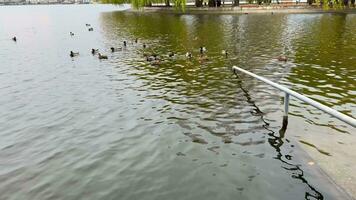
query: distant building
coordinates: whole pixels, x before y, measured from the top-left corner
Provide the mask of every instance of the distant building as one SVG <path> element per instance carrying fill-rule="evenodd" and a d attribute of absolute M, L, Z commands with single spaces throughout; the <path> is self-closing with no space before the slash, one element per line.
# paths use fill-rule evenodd
<path fill-rule="evenodd" d="M 11 5 L 21 4 L 25 4 L 26 2 L 26 0 L 0 0 L 0 4 Z"/>

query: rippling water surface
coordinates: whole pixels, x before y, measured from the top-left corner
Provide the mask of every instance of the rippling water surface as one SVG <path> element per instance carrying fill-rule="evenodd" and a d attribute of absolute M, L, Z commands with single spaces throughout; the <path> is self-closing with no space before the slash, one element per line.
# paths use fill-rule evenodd
<path fill-rule="evenodd" d="M 0 112 L 0 199 L 236 199 L 340 199 L 342 195 L 317 167 L 311 167 L 305 162 L 310 159 L 300 147 L 306 145 L 313 149 L 320 150 L 314 143 L 327 137 L 337 137 L 336 143 L 351 148 L 354 143 L 340 142 L 345 136 L 354 138 L 354 129 L 299 101 L 292 100 L 290 128 L 282 129 L 282 93 L 249 77 L 232 73 L 231 66 L 236 65 L 278 82 L 351 116 L 356 116 L 356 33 L 356 15 L 307 14 L 283 15 L 171 15 L 113 12 L 124 8 L 94 5 L 71 6 L 28 6 L 0 7 Z M 157 66 L 145 61 L 143 54 L 158 53 L 164 60 Z M 91 48 L 98 48 L 110 58 L 101 61 L 90 53 Z M 307 127 L 316 130 L 326 130 L 327 133 L 312 134 L 314 141 L 300 140 L 309 133 Z M 199 46 L 207 47 L 208 61 L 198 61 Z M 318 151 L 321 156 L 337 159 L 332 148 Z M 111 53 L 109 47 L 121 47 L 124 40 L 128 41 L 128 47 L 123 51 Z M 79 51 L 80 55 L 72 60 L 69 56 L 69 50 Z M 288 55 L 288 63 L 280 62 L 275 58 L 281 55 Z M 84 23 L 90 23 L 95 30 L 89 33 Z M 185 58 L 186 51 L 191 51 L 194 57 L 190 60 Z M 353 154 L 345 162 L 345 166 L 352 165 Z M 230 55 L 226 59 L 220 52 L 225 48 Z M 172 51 L 178 54 L 172 58 L 166 56 Z M 15 34 L 19 40 L 15 43 L 11 39 Z M 72 38 L 69 34 L 70 30 L 76 34 Z M 132 42 L 136 38 L 140 38 L 137 44 Z M 142 48 L 143 43 L 147 44 L 147 49 Z"/>

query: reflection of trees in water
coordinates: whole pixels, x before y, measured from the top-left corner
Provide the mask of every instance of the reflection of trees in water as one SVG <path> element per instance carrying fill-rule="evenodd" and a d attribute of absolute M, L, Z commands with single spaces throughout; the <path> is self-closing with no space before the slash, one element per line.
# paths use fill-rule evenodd
<path fill-rule="evenodd" d="M 294 24 L 286 24 L 286 15 L 276 15 L 271 18 L 267 18 L 263 16 L 225 16 L 203 15 L 173 15 L 125 13 L 111 13 L 102 15 L 102 25 L 106 36 L 113 41 L 121 37 L 144 40 L 151 48 L 145 51 L 166 54 L 170 51 L 178 52 L 182 55 L 187 51 L 193 50 L 196 56 L 200 45 L 206 46 L 208 50 L 207 54 L 212 59 L 205 63 L 199 63 L 194 59 L 190 61 L 180 57 L 175 60 L 168 60 L 159 66 L 152 66 L 146 63 L 133 61 L 134 70 L 131 74 L 145 82 L 144 87 L 152 91 L 148 98 L 163 99 L 174 104 L 174 108 L 183 108 L 179 112 L 197 116 L 205 115 L 198 119 L 177 118 L 179 124 L 183 129 L 192 130 L 194 126 L 200 128 L 214 135 L 224 139 L 238 133 L 240 127 L 236 126 L 238 120 L 243 113 L 255 116 L 258 121 L 249 122 L 245 120 L 241 123 L 254 123 L 251 127 L 256 130 L 267 130 L 269 135 L 268 142 L 276 152 L 275 158 L 281 162 L 283 168 L 289 172 L 293 178 L 297 179 L 307 186 L 305 194 L 306 199 L 312 198 L 323 199 L 323 195 L 307 181 L 303 171 L 299 165 L 292 163 L 292 155 L 283 155 L 282 150 L 285 141 L 284 136 L 287 126 L 283 126 L 279 133 L 271 128 L 264 118 L 264 114 L 250 95 L 254 91 L 255 100 L 260 94 L 256 92 L 254 83 L 245 83 L 243 88 L 241 79 L 237 80 L 239 90 L 233 90 L 236 86 L 236 81 L 228 68 L 234 65 L 243 65 L 243 67 L 252 71 L 258 69 L 261 75 L 269 75 L 275 72 L 280 72 L 278 67 L 266 69 L 266 65 L 275 56 L 283 52 L 285 48 L 295 50 L 297 60 L 301 43 L 295 43 L 289 32 L 284 34 L 282 38 L 283 29 Z M 230 52 L 229 59 L 225 59 L 220 53 L 222 49 L 226 49 Z M 208 126 L 201 122 L 214 121 L 213 126 Z M 238 110 L 237 106 L 244 107 L 242 111 Z M 268 101 L 269 96 L 263 101 Z M 273 104 L 277 103 L 274 98 Z M 264 57 L 260 55 L 268 55 Z"/>
<path fill-rule="evenodd" d="M 242 65 L 247 68 L 263 68 L 267 61 L 281 52 L 280 41 L 279 36 L 282 31 L 281 27 L 284 22 L 284 15 L 273 16 L 273 20 L 263 16 L 251 16 L 197 15 L 152 14 L 130 13 L 116 12 L 118 13 L 107 13 L 102 15 L 103 27 L 106 35 L 114 41 L 118 37 L 138 38 L 147 42 L 151 48 L 150 50 L 159 54 L 167 54 L 170 50 L 182 54 L 188 51 L 193 51 L 195 57 L 198 53 L 197 51 L 200 46 L 207 47 L 210 60 L 202 65 L 195 61 L 191 62 L 184 60 L 177 60 L 167 63 L 171 66 L 162 66 L 178 73 L 177 75 L 188 82 L 192 81 L 205 82 L 209 79 L 214 80 L 211 76 L 210 72 L 212 68 L 235 65 L 239 66 Z M 228 72 L 222 70 L 213 75 L 219 80 L 224 80 Z M 230 53 L 229 59 L 223 59 L 220 52 L 225 49 Z M 156 70 L 150 66 L 144 65 L 145 70 L 159 72 L 162 70 Z M 172 67 L 171 64 L 177 64 L 185 66 L 185 68 Z M 204 66 L 204 71 L 199 72 L 202 69 L 196 66 Z M 188 70 L 195 68 L 194 73 Z"/>
<path fill-rule="evenodd" d="M 232 78 L 229 68 L 233 65 L 242 65 L 247 68 L 261 68 L 265 71 L 264 66 L 271 58 L 261 58 L 261 54 L 270 55 L 281 51 L 279 35 L 282 31 L 281 27 L 285 20 L 285 15 L 276 15 L 271 19 L 261 15 L 252 16 L 212 15 L 188 15 L 128 13 L 119 12 L 102 14 L 102 25 L 106 35 L 111 41 L 123 36 L 145 40 L 151 48 L 145 51 L 157 53 L 161 55 L 173 51 L 183 54 L 187 51 L 193 51 L 196 58 L 199 46 L 205 46 L 208 50 L 207 54 L 210 60 L 200 64 L 195 57 L 192 61 L 181 58 L 168 60 L 159 66 L 153 66 L 141 63 L 135 63 L 137 71 L 133 74 L 140 79 L 145 81 L 145 86 L 154 90 L 161 90 L 166 92 L 150 96 L 159 99 L 164 99 L 175 104 L 190 105 L 202 112 L 208 111 L 212 114 L 204 120 L 223 118 L 232 120 L 228 122 L 218 122 L 215 128 L 223 131 L 215 131 L 210 127 L 200 127 L 215 135 L 223 135 L 227 132 L 231 133 L 236 132 L 236 122 L 241 116 L 241 109 L 245 112 L 252 107 L 243 107 L 246 103 L 241 96 L 241 91 L 235 91 L 236 84 Z M 221 54 L 222 49 L 227 49 L 230 54 L 228 60 Z M 248 90 L 254 90 L 255 82 L 246 84 Z M 261 94 L 266 102 L 272 95 Z M 274 68 L 265 72 L 269 74 L 280 69 Z M 273 97 L 269 102 L 274 104 L 279 97 Z M 113 29 L 116 33 L 112 35 Z M 241 123 L 245 122 L 241 119 Z"/>
<path fill-rule="evenodd" d="M 356 96 L 347 92 L 352 91 L 355 87 L 356 73 L 355 69 L 356 65 L 356 61 L 354 57 L 354 48 L 356 45 L 356 40 L 349 39 L 355 37 L 353 32 L 356 28 L 356 24 L 348 22 L 356 19 L 354 16 L 349 17 L 343 13 L 338 15 L 322 15 L 307 22 L 307 26 L 298 38 L 294 42 L 294 46 L 296 54 L 295 61 L 301 65 L 293 69 L 288 81 L 301 85 L 299 89 L 301 93 L 318 97 L 318 100 L 329 106 L 352 104 Z M 344 108 L 344 113 L 351 114 L 350 108 Z"/>

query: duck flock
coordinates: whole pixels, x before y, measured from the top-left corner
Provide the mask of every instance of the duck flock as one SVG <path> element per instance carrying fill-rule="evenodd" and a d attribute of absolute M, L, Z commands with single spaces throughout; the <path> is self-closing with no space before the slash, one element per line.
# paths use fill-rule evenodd
<path fill-rule="evenodd" d="M 144 53 L 143 56 L 144 56 L 146 61 L 149 62 L 153 65 L 158 65 L 161 63 L 162 59 L 159 55 L 154 53 L 150 54 Z M 199 49 L 199 54 L 197 57 L 200 63 L 201 62 L 207 61 L 209 60 L 206 54 L 207 49 L 203 46 L 202 45 Z M 108 59 L 108 56 L 101 53 L 100 53 L 99 49 L 93 49 L 95 48 L 91 49 L 91 53 L 93 56 L 97 56 L 100 60 L 104 59 Z M 123 41 L 123 45 L 120 47 L 110 47 L 110 50 L 112 53 L 126 50 L 128 43 L 127 41 Z M 279 61 L 287 62 L 288 58 L 286 56 L 282 55 L 276 58 Z M 72 58 L 76 57 L 80 55 L 79 52 L 70 51 L 70 57 Z M 186 59 L 191 59 L 194 57 L 193 56 L 192 52 L 186 52 L 185 55 Z M 169 52 L 167 56 L 167 57 L 172 58 L 178 55 L 174 52 Z M 221 54 L 226 57 L 227 59 L 229 54 L 227 50 L 223 50 L 222 49 Z M 94 31 L 94 28 L 89 24 L 85 24 L 88 29 L 88 31 Z M 146 50 L 147 46 L 145 43 L 142 43 L 142 48 Z M 17 37 L 15 36 L 11 39 L 15 42 L 17 42 Z M 136 38 L 132 43 L 138 44 L 138 38 Z M 75 35 L 73 32 L 69 32 L 70 36 L 74 36 Z"/>
<path fill-rule="evenodd" d="M 163 61 L 162 57 L 166 57 L 173 58 L 178 55 L 174 52 L 170 52 L 166 55 L 161 56 L 155 53 L 150 54 L 146 53 L 142 54 L 144 55 L 146 61 L 153 65 L 158 65 Z M 199 50 L 198 60 L 201 62 L 209 60 L 206 54 L 206 50 L 207 51 L 205 47 L 201 46 Z M 123 41 L 122 46 L 118 47 L 110 47 L 110 50 L 112 53 L 127 50 L 128 45 L 128 41 Z M 100 53 L 99 49 L 96 49 L 92 48 L 90 53 L 94 56 L 97 56 L 100 60 L 104 59 L 108 59 L 108 56 L 101 53 Z M 188 59 L 192 59 L 194 57 L 193 56 L 192 52 L 186 52 L 184 56 Z M 78 56 L 79 56 L 79 52 L 70 51 L 70 57 L 72 58 Z M 88 27 L 88 31 L 92 31 L 94 30 L 91 26 L 90 24 L 86 24 L 86 27 Z M 137 38 L 130 43 L 138 45 L 137 44 L 139 43 L 139 39 Z M 227 59 L 228 54 L 227 50 L 223 50 L 222 53 Z M 142 43 L 142 48 L 146 50 L 147 46 L 145 43 Z M 74 36 L 74 32 L 70 32 L 70 36 Z"/>

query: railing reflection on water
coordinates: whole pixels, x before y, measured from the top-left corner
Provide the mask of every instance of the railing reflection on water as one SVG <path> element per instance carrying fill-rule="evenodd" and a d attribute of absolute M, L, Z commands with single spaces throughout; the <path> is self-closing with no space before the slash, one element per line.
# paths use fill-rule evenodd
<path fill-rule="evenodd" d="M 269 135 L 268 142 L 275 150 L 278 154 L 273 158 L 279 160 L 283 164 L 281 167 L 291 173 L 291 177 L 299 180 L 307 186 L 308 190 L 305 192 L 304 197 L 306 199 L 314 198 L 320 200 L 324 199 L 323 194 L 317 190 L 314 186 L 312 186 L 304 176 L 304 172 L 300 165 L 292 162 L 292 156 L 287 154 L 283 155 L 282 151 L 281 149 L 284 143 L 283 138 L 284 140 L 286 129 L 287 129 L 288 119 L 286 116 L 284 116 L 282 126 L 278 133 L 272 130 L 269 126 L 270 125 L 264 118 L 264 114 L 259 108 L 251 97 L 247 90 L 243 88 L 241 80 L 238 80 L 238 87 L 242 90 L 244 95 L 246 98 L 248 103 L 255 108 L 254 110 L 260 117 L 263 123 L 263 128 L 267 130 Z M 237 77 L 239 76 L 235 73 Z"/>

